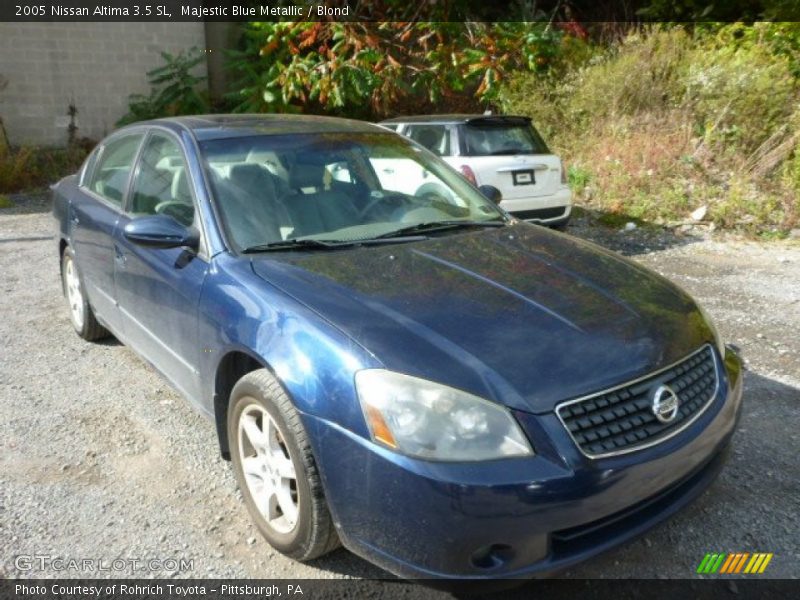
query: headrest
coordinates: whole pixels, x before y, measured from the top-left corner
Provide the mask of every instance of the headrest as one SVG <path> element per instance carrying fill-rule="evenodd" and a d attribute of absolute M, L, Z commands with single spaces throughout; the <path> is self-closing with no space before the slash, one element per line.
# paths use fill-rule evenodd
<path fill-rule="evenodd" d="M 274 175 L 284 180 L 288 180 L 288 173 L 277 154 L 273 151 L 265 150 L 251 150 L 247 155 L 245 162 L 256 164 L 263 166 Z"/>
<path fill-rule="evenodd" d="M 191 192 L 189 186 L 186 170 L 184 168 L 180 168 L 175 175 L 172 184 L 172 197 L 177 200 L 189 203 L 191 202 Z"/>
<path fill-rule="evenodd" d="M 320 164 L 313 164 L 297 162 L 293 166 L 289 174 L 289 187 L 295 190 L 308 187 L 319 188 L 323 186 L 323 180 L 325 169 L 324 165 Z"/>
<path fill-rule="evenodd" d="M 249 195 L 261 198 L 273 198 L 276 194 L 276 184 L 274 176 L 267 169 L 267 168 L 257 164 L 239 164 L 231 167 L 229 177 L 229 181 Z"/>
<path fill-rule="evenodd" d="M 259 182 L 263 183 L 267 181 L 271 181 L 271 175 L 266 168 L 254 163 L 250 164 L 241 164 L 233 165 L 230 169 L 230 179 L 239 182 Z"/>

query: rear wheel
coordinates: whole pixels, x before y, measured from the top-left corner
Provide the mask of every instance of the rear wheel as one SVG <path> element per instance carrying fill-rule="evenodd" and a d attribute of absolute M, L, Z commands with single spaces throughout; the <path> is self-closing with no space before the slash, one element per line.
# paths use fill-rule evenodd
<path fill-rule="evenodd" d="M 325 499 L 321 482 L 306 434 L 298 413 L 276 379 L 264 368 L 244 376 L 232 390 L 228 418 L 228 433 L 234 470 L 248 510 L 261 533 L 275 549 L 297 560 L 311 560 L 338 548 L 339 542 Z"/>
<path fill-rule="evenodd" d="M 94 313 L 86 297 L 81 277 L 79 273 L 72 248 L 67 247 L 64 251 L 62 258 L 62 283 L 64 292 L 69 308 L 72 325 L 80 337 L 88 341 L 96 340 L 108 336 L 109 332 L 96 320 Z"/>

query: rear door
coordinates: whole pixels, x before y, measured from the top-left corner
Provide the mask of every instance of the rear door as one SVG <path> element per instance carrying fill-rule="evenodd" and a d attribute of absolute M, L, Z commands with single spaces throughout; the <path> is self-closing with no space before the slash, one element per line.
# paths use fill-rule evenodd
<path fill-rule="evenodd" d="M 79 193 L 74 195 L 70 210 L 69 221 L 70 239 L 88 299 L 100 321 L 116 331 L 120 330 L 120 317 L 117 305 L 114 272 L 115 266 L 113 237 L 121 215 L 123 201 L 126 193 L 133 164 L 144 135 L 140 132 L 121 135 L 110 139 L 99 149 L 91 172 L 86 174 Z"/>
<path fill-rule="evenodd" d="M 528 119 L 511 117 L 484 117 L 471 120 L 459 126 L 460 156 L 447 161 L 454 165 L 460 162 L 471 167 L 476 176 L 479 185 L 491 185 L 501 190 L 504 200 L 546 196 L 556 193 L 560 186 L 561 174 L 561 160 L 551 153 Z"/>
<path fill-rule="evenodd" d="M 190 400 L 197 402 L 201 399 L 198 367 L 202 344 L 197 340 L 199 299 L 208 268 L 208 264 L 196 202 L 185 155 L 177 138 L 170 133 L 160 130 L 149 133 L 135 168 L 125 213 L 121 215 L 114 237 L 114 251 L 116 258 L 116 286 L 126 340 L 141 354 L 157 367 Z M 185 226 L 197 228 L 201 233 L 200 252 L 180 248 L 161 249 L 139 246 L 127 240 L 123 233 L 125 225 L 138 216 L 167 215 Z"/>

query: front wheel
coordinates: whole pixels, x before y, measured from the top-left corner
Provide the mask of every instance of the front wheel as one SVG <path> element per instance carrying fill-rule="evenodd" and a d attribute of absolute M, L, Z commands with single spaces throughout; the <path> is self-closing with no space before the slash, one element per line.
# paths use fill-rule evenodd
<path fill-rule="evenodd" d="M 80 337 L 88 341 L 93 341 L 108 336 L 109 332 L 96 320 L 94 313 L 86 297 L 82 280 L 77 267 L 74 254 L 71 248 L 66 247 L 62 257 L 62 284 L 65 296 L 67 300 L 70 312 L 70 319 L 75 330 Z"/>
<path fill-rule="evenodd" d="M 264 368 L 244 376 L 235 386 L 232 392 L 228 414 L 228 436 L 235 475 L 251 517 L 266 540 L 277 550 L 296 560 L 311 560 L 329 552 L 338 546 L 339 542 L 325 499 L 321 482 L 306 434 L 298 413 L 276 379 Z"/>

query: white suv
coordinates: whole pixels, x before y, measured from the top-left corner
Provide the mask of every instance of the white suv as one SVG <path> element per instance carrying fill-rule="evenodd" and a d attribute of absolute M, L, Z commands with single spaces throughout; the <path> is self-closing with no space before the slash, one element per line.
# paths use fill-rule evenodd
<path fill-rule="evenodd" d="M 379 124 L 408 137 L 441 157 L 476 186 L 489 185 L 498 189 L 502 195 L 500 206 L 520 219 L 538 222 L 560 228 L 564 227 L 569 219 L 572 206 L 572 195 L 567 183 L 565 170 L 559 157 L 552 154 L 527 117 L 490 115 L 430 115 L 397 118 L 384 121 Z"/>

